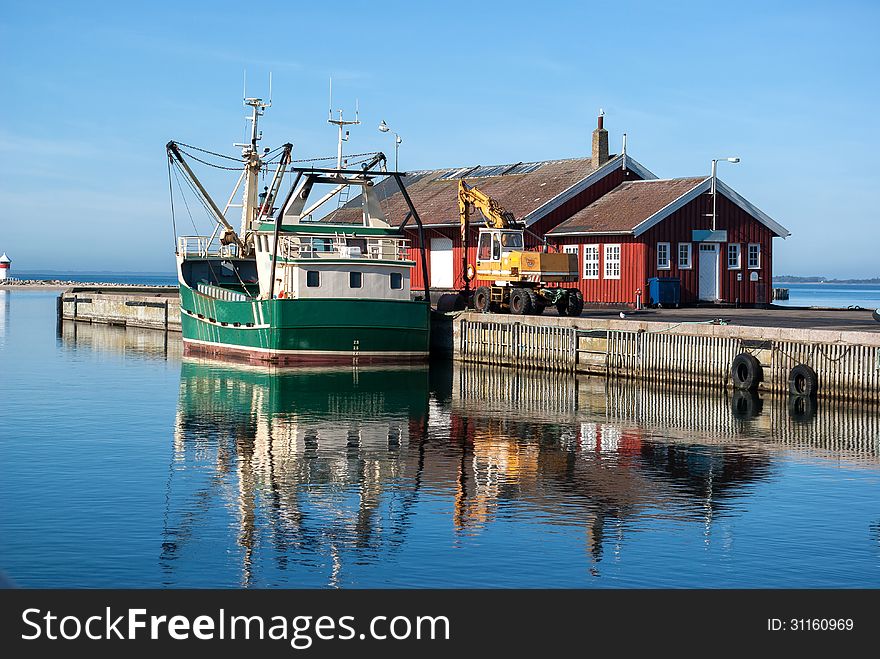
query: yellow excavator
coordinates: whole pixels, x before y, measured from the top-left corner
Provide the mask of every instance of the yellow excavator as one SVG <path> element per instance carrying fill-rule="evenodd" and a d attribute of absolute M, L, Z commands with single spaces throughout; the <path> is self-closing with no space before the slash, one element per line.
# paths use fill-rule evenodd
<path fill-rule="evenodd" d="M 583 297 L 579 289 L 547 285 L 574 282 L 578 280 L 577 255 L 565 253 L 551 253 L 546 250 L 538 251 L 524 251 L 524 227 L 494 199 L 467 183 L 462 178 L 459 182 L 458 195 L 461 227 L 462 253 L 462 269 L 464 280 L 464 297 L 478 312 L 507 311 L 514 314 L 541 314 L 547 306 L 555 306 L 560 315 L 579 316 L 583 309 Z M 475 268 L 469 261 L 468 252 L 472 207 L 482 213 L 486 226 L 479 229 Z M 492 280 L 494 285 L 476 287 L 471 297 L 470 284 L 476 278 Z"/>

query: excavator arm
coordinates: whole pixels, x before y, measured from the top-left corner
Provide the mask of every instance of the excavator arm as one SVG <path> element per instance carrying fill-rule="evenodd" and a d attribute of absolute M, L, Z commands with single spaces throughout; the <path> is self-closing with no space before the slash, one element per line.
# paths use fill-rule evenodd
<path fill-rule="evenodd" d="M 518 223 L 513 214 L 505 210 L 498 202 L 475 187 L 471 186 L 462 179 L 459 182 L 459 204 L 462 226 L 469 225 L 470 205 L 472 205 L 483 214 L 487 227 L 496 229 L 519 228 Z"/>

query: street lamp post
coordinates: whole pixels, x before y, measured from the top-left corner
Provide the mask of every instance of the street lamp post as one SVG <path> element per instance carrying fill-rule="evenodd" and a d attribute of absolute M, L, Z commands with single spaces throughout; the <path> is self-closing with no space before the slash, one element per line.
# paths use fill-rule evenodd
<path fill-rule="evenodd" d="M 398 133 L 390 129 L 383 119 L 378 127 L 379 131 L 384 133 L 391 132 L 395 135 L 395 165 L 394 170 L 399 171 L 398 165 L 399 145 L 401 144 L 402 140 Z"/>
<path fill-rule="evenodd" d="M 711 183 L 712 205 L 712 230 L 716 231 L 716 221 L 717 217 L 716 208 L 716 182 L 717 178 L 716 173 L 718 162 L 724 161 L 732 163 L 740 163 L 740 157 L 727 157 L 729 158 L 716 159 L 712 159 L 711 172 Z"/>

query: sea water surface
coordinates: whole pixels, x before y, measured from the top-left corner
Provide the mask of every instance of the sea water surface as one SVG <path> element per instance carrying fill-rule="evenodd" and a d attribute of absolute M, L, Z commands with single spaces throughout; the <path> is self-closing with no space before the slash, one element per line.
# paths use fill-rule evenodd
<path fill-rule="evenodd" d="M 880 285 L 874 284 L 798 283 L 785 284 L 780 283 L 774 283 L 774 288 L 789 288 L 790 300 L 777 300 L 774 304 L 785 306 L 794 306 L 840 308 L 859 307 L 867 309 L 875 309 L 880 308 Z"/>
<path fill-rule="evenodd" d="M 596 587 L 880 587 L 880 456 L 877 407 L 821 402 L 805 406 L 769 396 L 756 397 L 469 366 L 393 369 L 351 368 L 271 371 L 182 358 L 178 335 L 67 322 L 56 332 L 54 296 L 43 292 L 0 291 L 0 570 L 24 587 Z"/>

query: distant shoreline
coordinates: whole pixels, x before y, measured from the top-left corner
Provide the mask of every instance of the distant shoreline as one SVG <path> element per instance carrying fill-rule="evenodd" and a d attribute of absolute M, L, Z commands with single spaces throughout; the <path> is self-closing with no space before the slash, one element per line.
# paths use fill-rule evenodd
<path fill-rule="evenodd" d="M 795 276 L 783 276 L 773 277 L 773 284 L 852 284 L 875 285 L 880 285 L 880 278 L 854 279 L 836 279 L 818 276 L 801 277 Z"/>
<path fill-rule="evenodd" d="M 85 282 L 79 281 L 51 279 L 53 280 L 8 280 L 0 281 L 0 290 L 33 290 L 62 291 L 72 287 L 128 288 L 140 286 L 152 288 L 161 288 L 161 285 L 149 284 L 139 284 L 108 282 Z M 168 288 L 175 288 L 172 284 Z"/>

